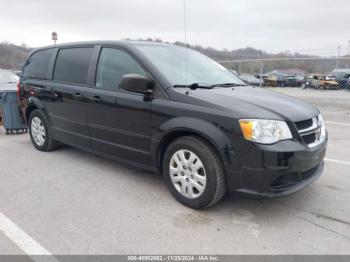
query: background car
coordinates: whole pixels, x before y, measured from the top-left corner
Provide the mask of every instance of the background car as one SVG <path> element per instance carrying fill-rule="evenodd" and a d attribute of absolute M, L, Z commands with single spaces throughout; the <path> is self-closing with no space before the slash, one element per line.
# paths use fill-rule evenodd
<path fill-rule="evenodd" d="M 247 84 L 253 86 L 260 86 L 260 84 L 261 80 L 253 75 L 247 74 L 241 74 L 239 77 Z"/>
<path fill-rule="evenodd" d="M 259 79 L 261 79 L 262 77 L 263 81 L 263 86 L 276 87 L 277 87 L 278 80 L 277 77 L 264 74 L 258 74 L 254 76 Z"/>
<path fill-rule="evenodd" d="M 0 69 L 0 89 L 7 90 L 11 87 L 12 87 L 15 89 L 17 89 L 17 85 L 19 78 L 17 75 L 12 72 L 8 70 L 2 69 Z"/>
<path fill-rule="evenodd" d="M 277 85 L 279 87 L 297 87 L 301 86 L 302 82 L 301 84 L 296 77 L 296 75 L 292 74 L 283 73 L 283 72 L 276 70 L 275 70 L 268 73 L 266 74 L 271 78 L 275 78 L 277 82 L 276 86 Z"/>
<path fill-rule="evenodd" d="M 12 72 L 17 75 L 19 78 L 21 76 L 22 72 L 21 70 L 16 70 Z"/>
<path fill-rule="evenodd" d="M 300 86 L 300 82 L 298 80 L 295 75 L 287 75 L 283 76 L 280 76 L 278 80 L 277 85 L 280 87 L 298 87 Z"/>
<path fill-rule="evenodd" d="M 298 87 L 301 87 L 305 82 L 305 76 L 299 75 L 295 75 L 295 79 L 296 77 Z"/>
<path fill-rule="evenodd" d="M 327 75 L 326 78 L 326 80 L 331 80 L 336 81 L 336 76 L 334 75 Z"/>
<path fill-rule="evenodd" d="M 336 73 L 334 77 L 335 80 L 339 83 L 340 87 L 341 88 L 346 89 L 350 89 L 350 74 L 348 73 Z"/>
<path fill-rule="evenodd" d="M 333 80 L 327 80 L 326 76 L 321 74 L 311 74 L 306 77 L 306 81 L 305 86 L 309 88 L 322 89 L 326 90 L 335 89 L 340 89 L 340 86 L 338 82 Z"/>

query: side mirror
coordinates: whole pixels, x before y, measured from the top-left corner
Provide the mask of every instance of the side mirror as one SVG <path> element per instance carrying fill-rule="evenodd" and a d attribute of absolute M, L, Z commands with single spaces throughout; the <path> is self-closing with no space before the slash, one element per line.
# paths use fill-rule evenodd
<path fill-rule="evenodd" d="M 131 92 L 140 93 L 146 95 L 151 95 L 153 92 L 154 85 L 154 81 L 148 77 L 142 75 L 136 74 L 127 74 L 122 77 L 122 79 L 120 85 L 120 87 L 127 91 Z"/>

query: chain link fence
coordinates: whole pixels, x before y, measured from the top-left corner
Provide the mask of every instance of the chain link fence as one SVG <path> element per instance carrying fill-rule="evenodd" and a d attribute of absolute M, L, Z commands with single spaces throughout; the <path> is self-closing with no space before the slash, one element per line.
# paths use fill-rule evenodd
<path fill-rule="evenodd" d="M 319 89 L 350 89 L 350 56 L 345 56 L 341 57 L 332 58 L 324 57 L 304 57 L 282 58 L 263 58 L 251 59 L 227 60 L 217 61 L 240 76 L 244 81 L 257 86 L 261 85 L 262 86 L 284 87 L 288 86 L 297 87 L 311 87 Z"/>

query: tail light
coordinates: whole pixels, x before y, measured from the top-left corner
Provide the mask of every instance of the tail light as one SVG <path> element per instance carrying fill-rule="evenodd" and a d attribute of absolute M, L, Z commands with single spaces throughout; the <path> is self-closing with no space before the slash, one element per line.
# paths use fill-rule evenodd
<path fill-rule="evenodd" d="M 20 99 L 21 92 L 20 87 L 21 89 L 21 85 L 20 80 L 17 84 L 17 94 Z"/>

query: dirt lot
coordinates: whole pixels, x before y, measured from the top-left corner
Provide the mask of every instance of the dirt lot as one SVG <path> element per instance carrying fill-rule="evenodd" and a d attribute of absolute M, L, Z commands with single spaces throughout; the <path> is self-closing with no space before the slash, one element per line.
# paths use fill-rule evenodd
<path fill-rule="evenodd" d="M 6 136 L 4 130 L 0 131 L 0 254 L 22 254 L 26 253 L 55 254 L 350 254 L 350 91 L 322 91 L 287 88 L 282 89 L 274 88 L 272 90 L 300 98 L 319 107 L 326 120 L 329 134 L 329 144 L 324 174 L 313 184 L 301 192 L 284 198 L 272 200 L 258 200 L 245 198 L 235 195 L 226 196 L 216 207 L 203 211 L 194 211 L 179 204 L 170 195 L 160 175 L 133 168 L 68 147 L 49 153 L 43 153 L 33 149 L 28 135 Z"/>

